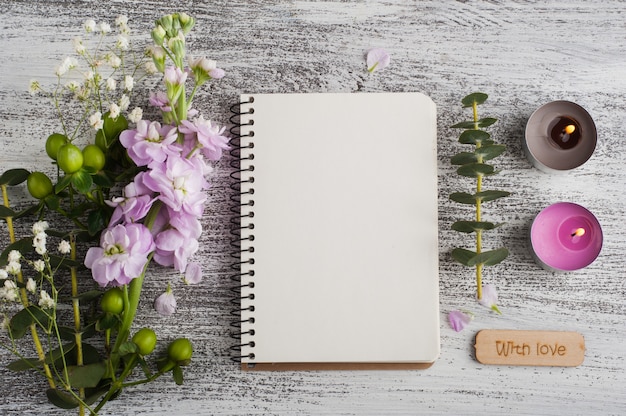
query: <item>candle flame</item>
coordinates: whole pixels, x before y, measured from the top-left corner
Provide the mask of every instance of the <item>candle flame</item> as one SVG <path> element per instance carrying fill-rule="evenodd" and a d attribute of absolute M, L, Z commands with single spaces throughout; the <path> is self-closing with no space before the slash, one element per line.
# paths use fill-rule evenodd
<path fill-rule="evenodd" d="M 577 228 L 573 234 L 572 232 L 572 237 L 577 236 L 575 237 L 580 237 L 584 235 L 586 231 L 585 230 L 584 228 Z"/>
<path fill-rule="evenodd" d="M 571 135 L 576 129 L 576 127 L 574 125 L 570 124 L 565 127 L 564 132 L 569 135 Z"/>

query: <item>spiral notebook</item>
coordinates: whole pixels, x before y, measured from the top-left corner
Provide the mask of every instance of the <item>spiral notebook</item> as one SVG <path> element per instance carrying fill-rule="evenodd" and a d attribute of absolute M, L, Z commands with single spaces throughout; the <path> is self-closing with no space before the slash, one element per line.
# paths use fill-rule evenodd
<path fill-rule="evenodd" d="M 436 133 L 436 108 L 432 100 L 421 93 L 356 93 L 352 94 L 245 94 L 240 98 L 241 279 L 240 362 L 244 370 L 382 368 L 425 368 L 439 356 L 438 245 Z"/>

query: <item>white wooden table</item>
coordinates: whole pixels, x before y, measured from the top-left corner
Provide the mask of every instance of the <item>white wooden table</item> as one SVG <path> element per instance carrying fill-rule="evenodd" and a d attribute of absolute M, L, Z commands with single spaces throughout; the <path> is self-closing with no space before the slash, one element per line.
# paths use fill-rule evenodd
<path fill-rule="evenodd" d="M 205 279 L 199 287 L 184 289 L 173 271 L 151 270 L 140 307 L 142 324 L 154 326 L 164 340 L 186 333 L 195 343 L 194 365 L 186 370 L 186 384 L 178 388 L 169 377 L 127 391 L 101 413 L 106 415 L 167 414 L 173 415 L 324 414 L 494 414 L 613 415 L 626 414 L 626 273 L 625 262 L 626 169 L 625 109 L 626 75 L 626 4 L 622 2 L 573 0 L 556 2 L 498 1 L 289 1 L 181 1 L 178 9 L 198 18 L 190 46 L 194 54 L 218 60 L 228 76 L 198 97 L 195 105 L 219 124 L 228 124 L 228 109 L 242 92 L 348 92 L 419 91 L 430 95 L 438 106 L 441 322 L 442 357 L 426 371 L 243 373 L 229 360 L 229 264 L 228 157 L 218 164 L 203 224 L 206 230 L 198 258 L 204 263 Z M 176 9 L 172 2 L 124 0 L 112 2 L 22 1 L 0 0 L 2 14 L 0 76 L 0 168 L 50 169 L 42 144 L 57 125 L 49 105 L 27 93 L 30 78 L 53 83 L 53 66 L 72 49 L 69 41 L 80 33 L 80 24 L 88 18 L 113 20 L 119 14 L 129 15 L 135 42 L 148 42 L 153 20 Z M 491 97 L 481 109 L 483 115 L 500 119 L 491 133 L 509 149 L 496 163 L 503 172 L 490 180 L 494 187 L 513 191 L 512 196 L 485 207 L 485 217 L 508 224 L 486 237 L 486 244 L 506 245 L 512 253 L 504 263 L 487 271 L 485 279 L 499 287 L 501 317 L 476 306 L 472 271 L 451 261 L 450 248 L 463 244 L 463 236 L 450 230 L 450 224 L 467 212 L 447 198 L 450 192 L 465 190 L 448 159 L 460 149 L 450 125 L 469 116 L 460 106 L 460 98 L 473 91 L 485 91 Z M 533 169 L 523 154 L 520 142 L 529 114 L 541 105 L 556 99 L 573 100 L 587 109 L 597 123 L 599 142 L 593 157 L 582 167 L 562 175 L 551 175 Z M 566 274 L 547 273 L 532 261 L 526 236 L 531 218 L 544 207 L 558 201 L 578 202 L 595 213 L 604 228 L 604 247 L 598 259 L 586 269 Z M 573 330 L 585 335 L 587 349 L 584 363 L 577 368 L 483 366 L 472 357 L 475 332 L 485 328 Z M 48 405 L 43 381 L 31 374 L 14 374 L 1 367 L 0 415 L 66 414 Z M 165 288 L 167 281 L 173 281 L 180 306 L 176 316 L 161 318 L 151 307 L 152 299 Z M 372 47 L 385 47 L 393 57 L 390 68 L 370 76 L 365 70 L 364 52 Z M 460 308 L 472 309 L 477 317 L 466 331 L 457 334 L 447 325 L 447 311 Z M 12 196 L 15 203 L 24 203 L 26 191 L 22 188 Z M 4 351 L 0 356 L 4 364 L 13 358 Z M 2 230 L 3 247 L 8 238 Z"/>

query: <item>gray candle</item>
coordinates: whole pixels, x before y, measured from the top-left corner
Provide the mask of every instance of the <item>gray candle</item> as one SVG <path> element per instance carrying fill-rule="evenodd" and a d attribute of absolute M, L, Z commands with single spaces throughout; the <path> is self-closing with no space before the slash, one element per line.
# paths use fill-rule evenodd
<path fill-rule="evenodd" d="M 536 168 L 549 173 L 571 170 L 585 163 L 594 152 L 597 141 L 597 134 L 595 124 L 587 111 L 577 104 L 567 101 L 555 101 L 543 105 L 530 116 L 526 128 L 525 137 L 522 144 L 526 155 L 529 160 Z"/>

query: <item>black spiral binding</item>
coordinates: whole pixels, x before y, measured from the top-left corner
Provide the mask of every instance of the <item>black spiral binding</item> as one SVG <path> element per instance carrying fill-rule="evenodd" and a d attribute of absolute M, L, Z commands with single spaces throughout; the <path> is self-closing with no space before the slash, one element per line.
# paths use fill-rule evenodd
<path fill-rule="evenodd" d="M 231 265 L 233 272 L 229 277 L 233 282 L 231 303 L 233 308 L 230 313 L 233 318 L 231 336 L 237 343 L 231 347 L 231 359 L 239 364 L 243 358 L 254 360 L 255 356 L 253 352 L 244 352 L 243 349 L 249 350 L 255 346 L 255 342 L 251 338 L 256 334 L 253 327 L 254 319 L 249 313 L 254 311 L 254 280 L 253 259 L 254 247 L 252 243 L 254 236 L 252 232 L 254 226 L 252 219 L 254 215 L 253 185 L 254 181 L 252 160 L 255 158 L 252 152 L 254 145 L 250 138 L 254 136 L 254 132 L 246 127 L 254 125 L 254 120 L 249 117 L 255 110 L 251 107 L 242 112 L 243 107 L 253 103 L 255 98 L 251 97 L 247 100 L 233 105 L 230 109 L 232 115 L 229 122 L 234 126 L 230 128 L 231 138 L 229 142 L 231 148 L 230 153 L 232 157 L 230 164 L 233 170 L 230 175 L 232 181 L 230 187 L 234 192 L 231 196 L 231 205 L 230 209 L 233 215 L 231 219 L 231 256 L 234 261 Z M 242 126 L 247 128 L 246 134 L 242 134 Z M 247 138 L 245 146 L 242 146 L 242 138 Z M 243 336 L 250 340 L 243 343 Z"/>

